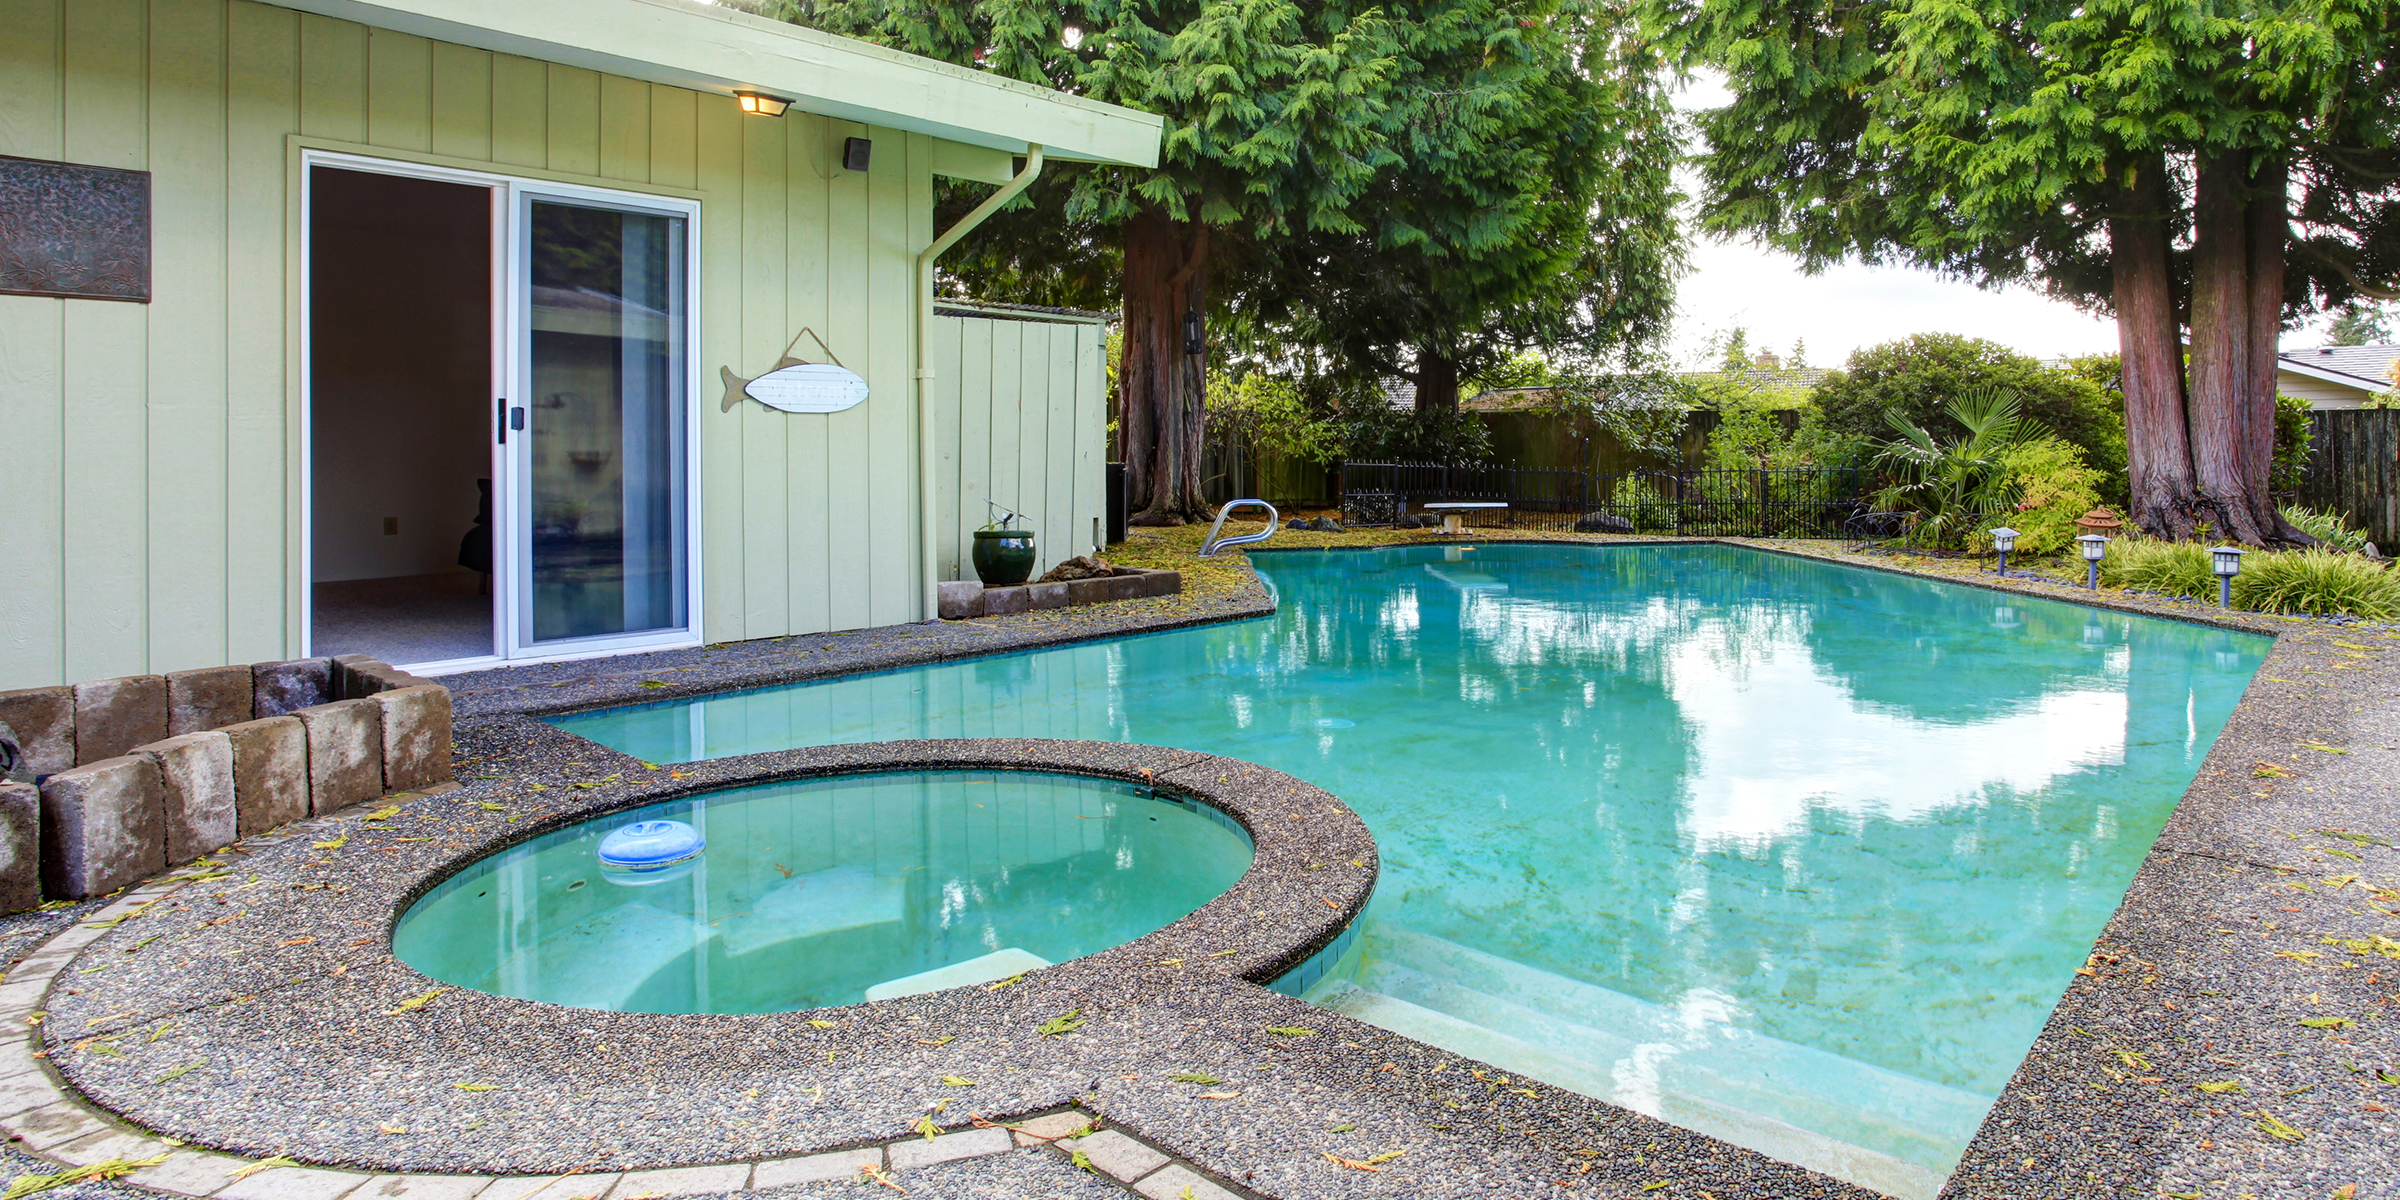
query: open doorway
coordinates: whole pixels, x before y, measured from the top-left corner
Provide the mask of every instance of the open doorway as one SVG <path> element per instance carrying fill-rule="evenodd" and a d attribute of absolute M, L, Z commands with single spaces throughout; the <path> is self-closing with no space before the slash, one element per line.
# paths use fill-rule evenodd
<path fill-rule="evenodd" d="M 493 190 L 488 187 L 319 166 L 309 168 L 312 654 L 364 653 L 394 664 L 414 665 L 495 655 L 493 475 Z"/>

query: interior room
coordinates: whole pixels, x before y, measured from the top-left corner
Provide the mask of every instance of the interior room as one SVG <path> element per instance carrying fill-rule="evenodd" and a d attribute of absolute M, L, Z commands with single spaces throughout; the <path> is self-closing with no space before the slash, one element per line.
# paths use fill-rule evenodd
<path fill-rule="evenodd" d="M 319 166 L 311 169 L 310 232 L 312 654 L 366 653 L 400 666 L 494 654 L 492 579 L 492 192 L 477 186 Z"/>

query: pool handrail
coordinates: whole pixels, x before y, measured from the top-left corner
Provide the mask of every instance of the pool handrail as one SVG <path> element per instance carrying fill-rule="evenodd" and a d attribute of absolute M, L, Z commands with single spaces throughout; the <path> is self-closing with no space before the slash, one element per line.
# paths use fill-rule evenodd
<path fill-rule="evenodd" d="M 1272 536 L 1281 526 L 1280 516 L 1275 507 L 1263 500 L 1246 498 L 1232 500 L 1221 506 L 1199 553 L 1199 557 L 1211 557 L 1221 548 L 1263 542 Z M 1266 529 L 1260 532 L 1219 539 L 1218 535 L 1228 515 L 1236 508 L 1244 506 L 1257 506 L 1265 509 L 1269 515 Z"/>

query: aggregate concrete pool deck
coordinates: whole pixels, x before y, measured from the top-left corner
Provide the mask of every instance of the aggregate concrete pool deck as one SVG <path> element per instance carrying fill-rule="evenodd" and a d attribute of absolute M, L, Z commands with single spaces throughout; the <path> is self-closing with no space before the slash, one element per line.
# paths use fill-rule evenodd
<path fill-rule="evenodd" d="M 145 888 L 51 940 L 0 987 L 0 1009 L 42 1012 L 31 1041 L 0 1044 L 0 1119 L 22 1148 L 65 1162 L 147 1143 L 84 1100 L 193 1145 L 132 1182 L 231 1200 L 332 1200 L 344 1194 L 516 1200 L 754 1191 L 881 1195 L 873 1179 L 795 1183 L 759 1162 L 867 1147 L 910 1195 L 1179 1194 L 1285 1197 L 1614 1196 L 1864 1196 L 1860 1189 L 1301 1004 L 1256 986 L 1331 939 L 1365 901 L 1375 863 L 1362 826 L 1333 796 L 1259 767 L 1187 752 L 1083 743 L 952 742 L 828 748 L 652 768 L 560 732 L 529 714 L 639 702 L 1259 614 L 1269 601 L 1238 567 L 1196 596 L 928 627 L 908 626 L 459 677 L 461 788 L 380 814 L 362 808 L 241 845 L 186 882 Z M 2400 639 L 2388 631 L 2239 615 L 2226 622 L 2280 638 L 2078 977 L 1966 1155 L 1945 1196 L 2400 1196 L 2400 691 Z M 1233 893 L 1153 937 L 989 991 L 977 988 L 834 1010 L 755 1017 L 607 1014 L 443 989 L 397 963 L 388 938 L 398 907 L 453 868 L 546 828 L 685 791 L 884 762 L 1053 766 L 1154 782 L 1226 806 L 1259 838 L 1260 862 Z M 1088 1173 L 1039 1145 L 935 1165 L 888 1148 L 930 1114 L 947 1145 L 985 1119 L 1089 1112 L 1160 1159 L 1121 1187 L 1097 1153 Z M 2210 621 L 2202 607 L 2104 593 L 2109 606 Z M 2074 601 L 2088 597 L 2037 580 L 1955 580 Z M 241 1164 L 198 1149 L 303 1162 L 229 1181 Z M 727 1163 L 738 1172 L 624 1175 L 626 1170 Z M 1072 1008 L 1084 1023 L 1055 1037 L 1034 1028 Z M 85 1183 L 77 1194 L 123 1194 L 127 1186 Z M 1760 546 L 1847 559 L 1823 546 Z M 1340 534 L 1291 542 L 1356 545 Z"/>

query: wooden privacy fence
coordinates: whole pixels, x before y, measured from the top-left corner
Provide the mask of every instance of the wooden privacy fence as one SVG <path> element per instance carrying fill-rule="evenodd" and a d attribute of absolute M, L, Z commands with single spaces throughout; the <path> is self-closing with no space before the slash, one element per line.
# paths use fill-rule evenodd
<path fill-rule="evenodd" d="M 1106 432 L 1105 320 L 1081 315 L 980 310 L 944 301 L 931 328 L 929 362 L 935 373 L 930 386 L 936 434 L 937 568 L 941 580 L 974 579 L 971 532 L 986 523 L 988 499 L 1021 514 L 1036 535 L 1037 575 L 1069 557 L 1092 552 L 1104 537 Z"/>
<path fill-rule="evenodd" d="M 2386 555 L 2400 547 L 2400 409 L 2353 409 L 2312 411 L 2309 470 L 2301 488 L 2301 502 L 2311 507 L 2338 511 L 2366 533 Z"/>

